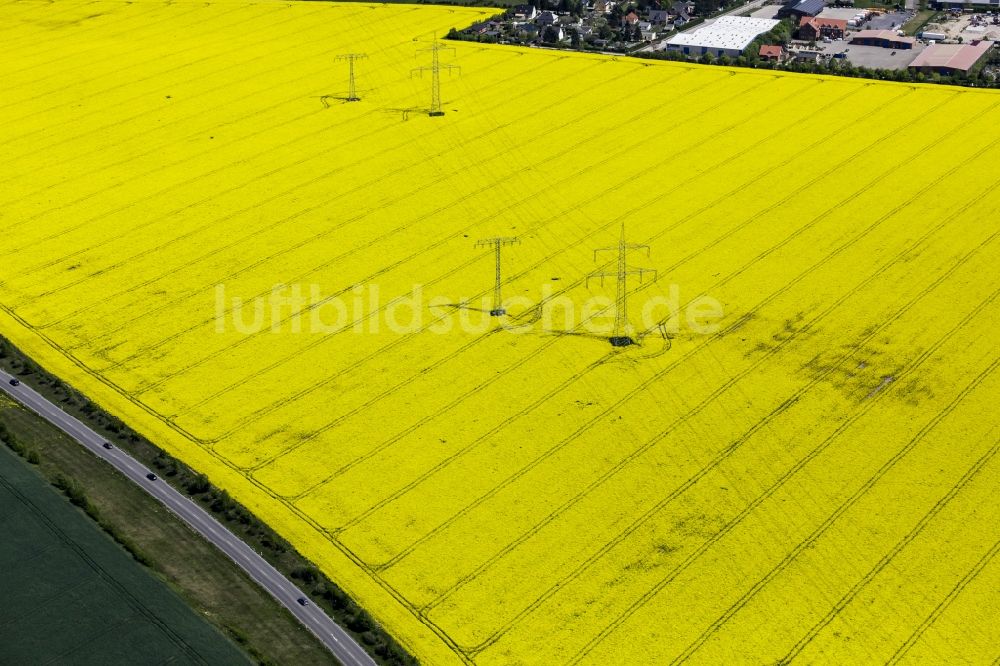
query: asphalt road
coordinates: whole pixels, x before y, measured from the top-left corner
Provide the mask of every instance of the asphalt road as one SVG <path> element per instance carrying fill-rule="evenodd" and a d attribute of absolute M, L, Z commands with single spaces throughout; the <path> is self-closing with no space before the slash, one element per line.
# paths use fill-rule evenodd
<path fill-rule="evenodd" d="M 9 383 L 12 376 L 0 370 L 0 389 L 66 433 L 94 454 L 106 461 L 156 499 L 229 557 L 268 593 L 284 606 L 327 647 L 344 666 L 374 666 L 375 662 L 354 640 L 350 635 L 321 610 L 311 603 L 303 608 L 298 602 L 298 598 L 305 598 L 306 594 L 280 573 L 248 545 L 228 530 L 206 511 L 187 497 L 162 480 L 151 481 L 145 476 L 152 471 L 118 448 L 103 449 L 104 438 L 24 384 L 14 387 Z"/>

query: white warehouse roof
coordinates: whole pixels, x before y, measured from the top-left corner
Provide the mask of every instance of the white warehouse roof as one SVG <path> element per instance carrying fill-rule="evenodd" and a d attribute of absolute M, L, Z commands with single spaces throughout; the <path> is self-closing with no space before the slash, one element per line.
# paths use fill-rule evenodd
<path fill-rule="evenodd" d="M 779 20 L 745 17 L 725 16 L 708 25 L 700 27 L 691 32 L 678 34 L 670 38 L 666 43 L 667 47 L 687 47 L 736 50 L 741 51 L 760 34 L 768 31 L 778 24 Z"/>

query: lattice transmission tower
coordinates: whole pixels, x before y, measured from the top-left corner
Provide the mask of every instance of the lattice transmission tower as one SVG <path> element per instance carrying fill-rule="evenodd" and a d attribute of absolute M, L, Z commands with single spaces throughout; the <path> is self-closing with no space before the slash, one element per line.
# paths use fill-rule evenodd
<path fill-rule="evenodd" d="M 596 263 L 599 252 L 617 252 L 617 269 L 613 272 L 594 272 L 587 277 L 588 286 L 591 279 L 600 278 L 602 286 L 605 278 L 615 277 L 616 283 L 615 318 L 613 331 L 609 341 L 613 346 L 620 347 L 632 345 L 636 342 L 630 335 L 627 311 L 627 278 L 631 275 L 638 275 L 641 283 L 647 273 L 658 273 L 655 269 L 628 266 L 627 257 L 629 251 L 645 249 L 648 258 L 650 250 L 649 245 L 628 244 L 626 240 L 624 222 L 622 222 L 619 242 L 617 246 L 594 249 L 594 259 Z"/>
<path fill-rule="evenodd" d="M 439 55 L 441 51 L 455 51 L 454 47 L 445 47 L 435 40 L 429 48 L 418 50 L 418 53 L 430 52 L 432 56 L 432 65 L 415 68 L 411 71 L 411 78 L 414 73 L 419 73 L 422 77 L 424 71 L 430 71 L 432 76 L 432 102 L 428 116 L 444 116 L 441 103 L 440 84 L 440 74 L 441 70 L 446 70 L 450 73 L 454 70 L 461 70 L 460 66 L 448 64 L 441 64 Z"/>
<path fill-rule="evenodd" d="M 520 243 L 519 239 L 515 237 L 494 237 L 492 238 L 482 239 L 476 242 L 475 247 L 493 247 L 495 255 L 495 282 L 492 308 L 490 312 L 490 316 L 502 316 L 506 314 L 506 310 L 503 308 L 501 290 L 502 281 L 501 272 L 501 248 L 507 246 L 512 246 Z"/>
<path fill-rule="evenodd" d="M 348 53 L 335 56 L 337 61 L 347 60 L 349 67 L 349 83 L 348 94 L 345 101 L 349 102 L 360 101 L 360 98 L 357 93 L 355 70 L 355 64 L 357 60 L 367 59 L 367 54 L 363 53 Z"/>

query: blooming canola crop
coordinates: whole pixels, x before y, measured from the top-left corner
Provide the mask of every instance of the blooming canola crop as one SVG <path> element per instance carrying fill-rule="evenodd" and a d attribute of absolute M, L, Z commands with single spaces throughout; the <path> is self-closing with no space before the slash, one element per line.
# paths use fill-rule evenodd
<path fill-rule="evenodd" d="M 998 92 L 447 42 L 440 79 L 443 116 L 431 117 L 430 52 L 435 35 L 485 19 L 493 10 L 428 6 L 277 2 L 41 2 L 3 1 L 0 115 L 0 333 L 248 506 L 347 590 L 425 664 L 568 664 L 949 662 L 992 663 L 1000 640 L 997 424 L 992 408 L 1000 383 Z M 625 239 L 628 346 L 612 347 L 619 247 Z M 337 54 L 366 52 L 356 64 L 358 102 L 348 102 L 347 65 Z M 490 316 L 498 270 L 505 316 Z M 517 239 L 494 250 L 487 238 Z"/>

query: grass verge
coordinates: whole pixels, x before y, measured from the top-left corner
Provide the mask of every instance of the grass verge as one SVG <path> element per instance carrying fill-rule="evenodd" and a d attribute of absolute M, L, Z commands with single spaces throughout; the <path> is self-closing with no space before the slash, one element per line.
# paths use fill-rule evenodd
<path fill-rule="evenodd" d="M 931 9 L 920 9 L 910 20 L 903 24 L 901 28 L 907 35 L 913 36 L 918 34 L 933 18 L 937 16 L 937 12 Z"/>

